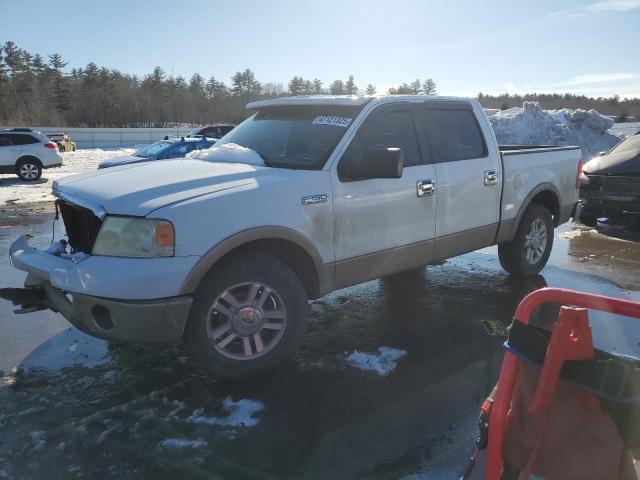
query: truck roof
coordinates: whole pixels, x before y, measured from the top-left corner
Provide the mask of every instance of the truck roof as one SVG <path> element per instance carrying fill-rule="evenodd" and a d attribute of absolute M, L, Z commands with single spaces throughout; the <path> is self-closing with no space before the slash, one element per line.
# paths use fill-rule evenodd
<path fill-rule="evenodd" d="M 419 95 L 386 95 L 366 96 L 326 95 L 313 95 L 311 96 L 297 96 L 276 98 L 267 100 L 254 101 L 246 105 L 246 109 L 255 110 L 267 107 L 277 106 L 298 105 L 323 105 L 362 106 L 374 100 L 381 103 L 400 100 L 421 101 L 455 101 L 468 102 L 473 100 L 471 98 Z"/>

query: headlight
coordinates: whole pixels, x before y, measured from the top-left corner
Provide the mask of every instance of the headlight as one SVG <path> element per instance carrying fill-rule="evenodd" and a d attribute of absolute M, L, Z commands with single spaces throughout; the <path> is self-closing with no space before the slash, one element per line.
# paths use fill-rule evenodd
<path fill-rule="evenodd" d="M 135 217 L 113 216 L 107 216 L 104 221 L 100 230 L 93 249 L 93 255 L 124 257 L 140 257 L 144 258 L 170 256 L 174 256 L 175 238 L 173 225 L 167 221 Z"/>

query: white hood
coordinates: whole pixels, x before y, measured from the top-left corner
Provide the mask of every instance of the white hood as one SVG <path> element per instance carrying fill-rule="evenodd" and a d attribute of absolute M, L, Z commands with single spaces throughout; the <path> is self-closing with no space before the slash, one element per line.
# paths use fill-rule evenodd
<path fill-rule="evenodd" d="M 148 162 L 109 168 L 67 177 L 54 182 L 53 189 L 60 194 L 83 200 L 87 203 L 103 209 L 107 213 L 143 216 L 154 210 L 167 205 L 203 195 L 254 183 L 258 177 L 275 173 L 278 169 L 238 163 L 211 162 L 194 159 L 178 159 L 153 162 Z"/>

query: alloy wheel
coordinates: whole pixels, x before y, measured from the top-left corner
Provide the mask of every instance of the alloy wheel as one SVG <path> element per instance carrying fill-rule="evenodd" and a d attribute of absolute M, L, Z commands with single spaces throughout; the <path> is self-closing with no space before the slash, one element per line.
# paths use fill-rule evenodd
<path fill-rule="evenodd" d="M 236 360 L 252 360 L 269 352 L 279 343 L 285 331 L 287 322 L 287 314 L 285 305 L 280 296 L 274 289 L 263 283 L 257 282 L 248 282 L 235 285 L 225 290 L 214 300 L 208 314 L 206 326 L 208 338 L 217 352 L 228 358 Z"/>

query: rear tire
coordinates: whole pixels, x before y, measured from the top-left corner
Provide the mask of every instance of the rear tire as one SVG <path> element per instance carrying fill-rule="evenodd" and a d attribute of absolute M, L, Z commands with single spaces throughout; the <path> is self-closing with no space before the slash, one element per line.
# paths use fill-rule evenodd
<path fill-rule="evenodd" d="M 547 262 L 552 249 L 554 233 L 553 220 L 551 214 L 547 208 L 538 204 L 532 204 L 526 210 L 520 222 L 514 239 L 510 242 L 498 245 L 499 260 L 504 270 L 514 275 L 525 276 L 535 276 L 543 269 Z"/>
<path fill-rule="evenodd" d="M 22 181 L 35 181 L 41 178 L 42 172 L 42 167 L 40 163 L 36 158 L 28 158 L 20 159 L 16 165 L 16 173 Z"/>
<path fill-rule="evenodd" d="M 229 378 L 248 377 L 272 368 L 281 363 L 293 353 L 299 344 L 306 330 L 308 310 L 307 296 L 301 282 L 287 266 L 270 256 L 258 253 L 250 253 L 242 256 L 235 256 L 214 267 L 201 282 L 194 295 L 194 299 L 183 339 L 183 345 L 190 359 L 218 377 Z"/>

